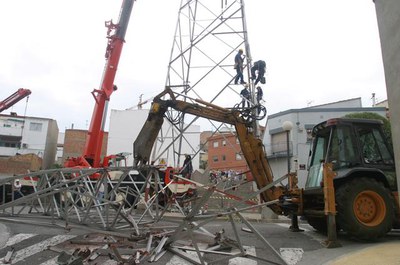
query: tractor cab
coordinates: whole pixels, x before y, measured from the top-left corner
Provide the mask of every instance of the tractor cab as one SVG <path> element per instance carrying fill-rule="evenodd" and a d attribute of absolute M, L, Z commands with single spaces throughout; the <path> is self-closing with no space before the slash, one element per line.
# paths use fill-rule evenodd
<path fill-rule="evenodd" d="M 309 172 L 306 184 L 306 188 L 321 187 L 322 177 L 322 163 L 331 163 L 333 169 L 337 174 L 336 180 L 347 176 L 356 170 L 370 171 L 371 170 L 379 170 L 383 172 L 394 172 L 394 160 L 392 151 L 382 130 L 382 121 L 376 120 L 336 118 L 328 120 L 315 126 L 312 133 L 314 138 L 309 167 Z M 386 183 L 395 189 L 395 178 Z"/>
<path fill-rule="evenodd" d="M 396 203 L 397 189 L 394 160 L 390 145 L 382 130 L 383 122 L 378 120 L 337 118 L 328 120 L 317 125 L 313 129 L 313 143 L 308 176 L 303 194 L 303 214 L 311 226 L 318 231 L 327 233 L 327 211 L 336 215 L 336 229 L 341 229 L 350 235 L 362 240 L 375 240 L 385 235 L 391 229 L 400 225 L 400 213 Z M 327 178 L 323 179 L 323 169 L 324 163 L 329 163 L 334 173 L 332 185 Z M 334 208 L 327 207 L 327 202 L 331 202 Z"/>

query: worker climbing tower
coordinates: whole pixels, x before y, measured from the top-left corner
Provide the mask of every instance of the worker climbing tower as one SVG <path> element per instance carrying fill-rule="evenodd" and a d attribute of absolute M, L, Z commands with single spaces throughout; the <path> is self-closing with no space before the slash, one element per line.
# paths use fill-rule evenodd
<path fill-rule="evenodd" d="M 251 109 L 246 110 L 245 116 L 253 122 L 253 132 L 257 134 L 255 103 L 255 90 L 250 78 L 250 68 L 252 61 L 247 31 L 244 0 L 223 0 L 219 1 L 211 0 L 192 0 L 190 1 L 181 1 L 166 79 L 166 88 L 170 88 L 174 92 L 178 99 L 191 102 L 198 100 L 226 108 L 238 107 L 241 100 L 240 93 L 245 85 L 235 85 L 234 81 L 236 74 L 234 67 L 234 58 L 239 49 L 243 49 L 244 61 L 244 76 L 246 84 L 251 92 Z M 153 152 L 152 160 L 157 161 L 167 156 L 169 163 L 178 166 L 184 152 L 197 155 L 199 151 L 194 146 L 189 150 L 181 150 L 186 140 L 185 134 L 193 123 L 199 124 L 198 117 L 185 114 L 177 114 L 170 110 L 167 114 L 173 131 L 173 139 L 158 141 L 155 152 Z M 222 128 L 226 130 L 230 126 L 208 120 L 201 123 L 201 131 L 210 130 L 216 133 Z M 166 148 L 172 147 L 173 151 L 167 152 Z M 171 155 L 175 156 L 172 162 Z"/>

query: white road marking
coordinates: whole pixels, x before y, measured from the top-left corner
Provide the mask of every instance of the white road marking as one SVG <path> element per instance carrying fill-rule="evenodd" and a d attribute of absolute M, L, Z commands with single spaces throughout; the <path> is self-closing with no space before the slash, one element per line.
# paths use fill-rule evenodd
<path fill-rule="evenodd" d="M 289 265 L 294 265 L 298 263 L 301 259 L 303 255 L 304 252 L 302 248 L 280 248 L 280 253 L 282 257 L 287 263 Z M 289 228 L 291 224 L 283 223 L 279 223 L 276 225 Z M 306 232 L 308 232 L 311 230 L 303 226 L 298 226 Z"/>
<path fill-rule="evenodd" d="M 15 252 L 14 256 L 11 263 L 12 264 L 16 263 L 23 260 L 28 257 L 38 253 L 44 250 L 49 246 L 56 245 L 61 243 L 72 238 L 77 237 L 74 235 L 58 235 L 30 246 Z M 2 261 L 1 259 L 0 264 L 4 264 L 3 259 Z"/>
<path fill-rule="evenodd" d="M 24 240 L 32 237 L 38 235 L 36 234 L 26 234 L 20 233 L 22 234 L 17 234 L 9 238 L 4 247 L 0 248 L 2 249 L 11 246 L 20 242 Z"/>
<path fill-rule="evenodd" d="M 192 263 L 176 255 L 174 255 L 166 265 L 192 265 Z M 196 251 L 186 251 L 187 255 L 192 259 L 198 261 L 196 262 L 200 262 L 200 260 L 198 256 Z M 200 243 L 199 245 L 201 245 Z M 204 246 L 203 248 L 205 248 Z M 200 249 L 202 249 L 201 247 Z M 202 252 L 201 254 L 203 254 Z"/>
<path fill-rule="evenodd" d="M 47 261 L 40 264 L 41 265 L 53 265 L 57 264 L 57 260 L 58 256 L 57 256 L 53 258 L 48 260 Z"/>
<path fill-rule="evenodd" d="M 287 263 L 289 265 L 294 265 L 298 263 L 302 258 L 304 252 L 302 248 L 280 248 L 280 253 L 282 257 Z"/>
<path fill-rule="evenodd" d="M 107 260 L 109 261 L 105 261 L 101 264 L 104 265 L 118 265 L 118 262 L 114 260 Z"/>
<path fill-rule="evenodd" d="M 229 265 L 244 265 L 242 264 L 251 265 L 257 265 L 257 261 L 247 258 L 241 257 L 237 257 L 229 260 Z M 246 253 L 251 255 L 256 256 L 256 252 L 255 247 L 251 246 L 243 246 L 246 251 Z"/>
<path fill-rule="evenodd" d="M 249 265 L 257 265 L 257 261 L 247 258 L 240 257 L 236 257 L 229 260 L 229 265 L 240 265 L 244 264 Z M 191 265 L 193 264 L 176 255 L 174 255 L 166 265 Z M 196 252 L 194 251 L 186 251 L 187 255 L 194 260 L 200 262 Z M 244 246 L 245 249 L 247 253 L 255 256 L 256 252 L 255 247 L 251 246 Z"/>

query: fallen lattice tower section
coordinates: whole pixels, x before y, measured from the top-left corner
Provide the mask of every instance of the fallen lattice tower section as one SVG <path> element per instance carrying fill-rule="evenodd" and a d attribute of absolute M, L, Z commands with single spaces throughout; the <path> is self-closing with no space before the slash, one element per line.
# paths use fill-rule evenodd
<path fill-rule="evenodd" d="M 50 247 L 49 249 L 60 253 L 59 259 L 70 260 L 81 259 L 89 264 L 110 257 L 121 263 L 136 264 L 145 261 L 156 262 L 168 251 L 194 264 L 217 264 L 222 261 L 238 257 L 243 257 L 275 264 L 286 264 L 285 260 L 243 215 L 244 211 L 273 204 L 277 202 L 269 202 L 255 205 L 253 199 L 282 179 L 277 180 L 261 190 L 245 197 L 238 197 L 217 189 L 216 184 L 204 185 L 178 176 L 168 184 L 164 184 L 159 168 L 149 167 L 138 169 L 127 167 L 119 168 L 61 169 L 45 170 L 0 180 L 0 217 L 4 220 L 16 222 L 26 222 L 31 224 L 60 226 L 66 229 L 80 228 L 91 232 L 78 242 L 69 242 L 76 249 L 77 243 L 84 250 L 76 252 L 69 250 L 67 245 Z M 244 231 L 253 233 L 254 237 L 273 252 L 272 260 L 263 259 L 251 253 L 241 241 L 239 233 Z M 219 211 L 200 214 L 212 195 L 233 196 L 236 201 L 230 208 Z M 176 183 L 183 179 L 196 187 L 196 193 L 192 196 L 182 196 L 176 192 Z M 224 228 L 210 233 L 206 226 L 220 219 L 226 220 L 233 232 L 228 237 Z M 21 180 L 25 187 L 30 187 L 30 192 L 20 197 L 13 184 L 17 179 Z M 102 235 L 101 240 L 89 240 L 90 235 Z M 245 227 L 238 229 L 238 223 Z"/>

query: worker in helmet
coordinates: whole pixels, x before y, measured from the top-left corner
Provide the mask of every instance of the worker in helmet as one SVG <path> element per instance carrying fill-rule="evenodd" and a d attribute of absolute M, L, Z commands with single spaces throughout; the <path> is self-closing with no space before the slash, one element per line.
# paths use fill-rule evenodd
<path fill-rule="evenodd" d="M 263 91 L 261 87 L 259 86 L 255 89 L 257 90 L 256 94 L 257 104 L 257 113 L 260 114 L 261 110 L 261 101 L 263 98 Z"/>
<path fill-rule="evenodd" d="M 14 199 L 17 199 L 23 197 L 23 193 L 21 191 L 22 185 L 19 179 L 15 179 L 13 186 L 14 192 Z"/>
<path fill-rule="evenodd" d="M 236 69 L 235 85 L 237 85 L 240 78 L 240 84 L 247 84 L 244 82 L 243 71 L 244 65 L 243 67 L 244 61 L 243 50 L 241 49 L 240 48 L 238 52 L 236 55 L 234 60 L 235 64 L 234 65 L 234 69 Z"/>
<path fill-rule="evenodd" d="M 249 92 L 248 87 L 246 84 L 242 90 L 241 90 L 240 94 L 242 98 L 242 109 L 246 108 L 245 107 L 246 102 L 247 104 L 247 108 L 251 107 L 250 106 L 250 90 Z"/>
<path fill-rule="evenodd" d="M 183 177 L 190 179 L 193 171 L 192 161 L 191 160 L 191 156 L 187 154 L 185 154 L 185 159 L 180 173 L 181 173 Z"/>
<path fill-rule="evenodd" d="M 266 65 L 265 61 L 261 60 L 259 60 L 255 62 L 251 68 L 251 78 L 256 81 L 255 82 L 254 85 L 257 85 L 259 81 L 260 82 L 263 84 L 265 84 L 265 79 L 264 75 L 266 70 Z M 256 71 L 257 73 L 257 78 L 256 75 Z"/>

